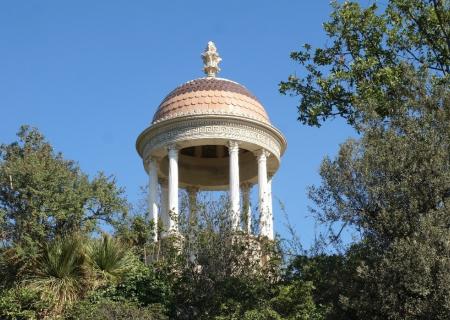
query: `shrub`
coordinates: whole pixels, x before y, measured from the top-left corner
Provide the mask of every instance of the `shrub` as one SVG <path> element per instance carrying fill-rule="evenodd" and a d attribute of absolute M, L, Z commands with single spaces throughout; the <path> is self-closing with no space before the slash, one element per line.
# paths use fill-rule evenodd
<path fill-rule="evenodd" d="M 25 287 L 14 287 L 0 292 L 0 319 L 7 320 L 26 320 L 41 319 L 51 310 L 53 306 L 50 298 L 47 295 L 47 299 L 42 299 L 39 292 Z"/>
<path fill-rule="evenodd" d="M 104 300 L 93 302 L 86 300 L 81 302 L 66 312 L 65 319 L 70 320 L 127 320 L 131 319 L 150 320 L 163 320 L 168 319 L 158 307 L 159 306 L 146 307 L 142 307 L 135 303 L 127 301 L 115 301 L 104 299 Z"/>

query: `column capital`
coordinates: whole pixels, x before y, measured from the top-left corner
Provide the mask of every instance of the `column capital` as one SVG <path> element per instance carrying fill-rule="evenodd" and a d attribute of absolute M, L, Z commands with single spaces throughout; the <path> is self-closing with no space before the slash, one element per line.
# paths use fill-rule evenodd
<path fill-rule="evenodd" d="M 229 152 L 237 152 L 239 149 L 239 142 L 234 140 L 230 140 L 228 143 L 228 146 Z"/>
<path fill-rule="evenodd" d="M 155 156 L 149 155 L 145 160 L 144 162 L 147 167 L 150 163 L 152 163 L 159 162 L 160 158 L 161 157 L 157 157 Z"/>
<path fill-rule="evenodd" d="M 168 154 L 168 156 L 174 158 L 178 158 L 178 154 L 179 148 L 176 144 L 171 144 L 167 146 Z"/>
<path fill-rule="evenodd" d="M 259 160 L 267 159 L 270 155 L 271 153 L 265 149 L 261 149 L 254 151 L 254 154 L 257 158 L 259 162 Z"/>
<path fill-rule="evenodd" d="M 181 148 L 176 144 L 175 143 L 167 145 L 167 150 L 175 150 L 177 151 Z"/>

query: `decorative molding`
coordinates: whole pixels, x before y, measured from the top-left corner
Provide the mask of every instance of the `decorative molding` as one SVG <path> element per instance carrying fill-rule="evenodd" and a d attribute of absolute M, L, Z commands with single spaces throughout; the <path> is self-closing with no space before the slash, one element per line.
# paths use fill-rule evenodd
<path fill-rule="evenodd" d="M 152 153 L 153 150 L 180 142 L 197 139 L 223 139 L 251 143 L 269 151 L 279 159 L 283 147 L 284 149 L 284 140 L 282 145 L 279 136 L 268 130 L 261 125 L 247 121 L 231 119 L 203 118 L 196 119 L 170 122 L 165 125 L 161 122 L 159 125 L 150 127 L 142 137 L 142 153 L 144 156 Z"/>

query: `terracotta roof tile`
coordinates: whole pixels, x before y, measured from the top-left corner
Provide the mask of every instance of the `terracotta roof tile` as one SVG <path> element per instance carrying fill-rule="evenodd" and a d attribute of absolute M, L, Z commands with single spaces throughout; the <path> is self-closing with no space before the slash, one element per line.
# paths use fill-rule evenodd
<path fill-rule="evenodd" d="M 157 122 L 189 114 L 226 114 L 235 115 L 252 118 L 269 124 L 269 120 L 264 108 L 254 95 L 253 95 L 243 86 L 235 82 L 229 80 L 218 78 L 200 78 L 186 83 L 173 90 L 161 103 L 154 117 L 153 122 Z"/>

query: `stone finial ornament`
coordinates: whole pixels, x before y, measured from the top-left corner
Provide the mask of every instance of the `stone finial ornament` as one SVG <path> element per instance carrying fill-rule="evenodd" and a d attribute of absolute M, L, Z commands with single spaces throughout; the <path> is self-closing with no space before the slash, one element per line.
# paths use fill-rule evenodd
<path fill-rule="evenodd" d="M 220 57 L 214 42 L 210 41 L 209 41 L 205 50 L 202 56 L 204 67 L 203 69 L 205 73 L 208 77 L 215 77 L 216 75 L 220 70 L 219 66 L 218 65 L 222 60 Z"/>

